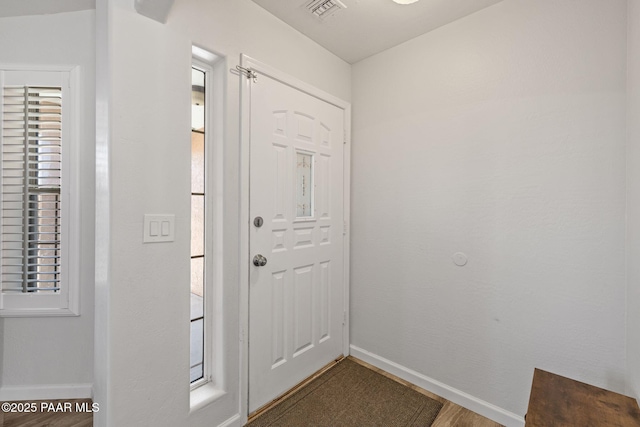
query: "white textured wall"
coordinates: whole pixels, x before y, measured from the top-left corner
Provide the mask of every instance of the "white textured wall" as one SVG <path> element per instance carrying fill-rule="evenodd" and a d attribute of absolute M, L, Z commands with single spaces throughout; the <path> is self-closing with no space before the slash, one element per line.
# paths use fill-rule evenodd
<path fill-rule="evenodd" d="M 628 200 L 627 223 L 627 278 L 628 284 L 627 301 L 627 358 L 629 382 L 627 392 L 632 396 L 640 400 L 640 0 L 628 0 L 628 50 L 627 89 L 628 93 L 627 130 L 627 193 Z"/>
<path fill-rule="evenodd" d="M 537 367 L 622 392 L 625 384 L 625 163 L 626 0 L 506 0 L 498 4 L 353 65 L 353 117 L 351 335 L 355 345 L 520 416 L 526 411 L 533 370 Z M 450 256 L 461 250 L 470 258 L 466 267 L 456 267 Z"/>
<path fill-rule="evenodd" d="M 167 24 L 163 25 L 135 13 L 132 0 L 116 0 L 110 10 L 111 72 L 111 167 L 110 211 L 111 215 L 111 257 L 108 313 L 100 313 L 105 331 L 97 331 L 98 339 L 110 339 L 107 356 L 99 367 L 101 382 L 108 378 L 108 390 L 100 383 L 97 401 L 108 398 L 108 408 L 96 415 L 96 426 L 104 426 L 108 415 L 112 426 L 159 426 L 216 425 L 240 413 L 240 383 L 238 242 L 239 160 L 239 81 L 236 75 L 226 73 L 226 92 L 215 95 L 225 97 L 224 202 L 224 269 L 223 314 L 225 376 L 224 381 L 227 394 L 212 404 L 189 415 L 189 325 L 190 89 L 191 43 L 226 57 L 228 69 L 235 67 L 242 52 L 346 100 L 350 95 L 350 66 L 272 16 L 249 0 L 178 0 L 171 11 Z M 144 213 L 167 213 L 176 215 L 176 239 L 174 243 L 142 244 L 142 222 Z"/>
<path fill-rule="evenodd" d="M 42 395 L 44 386 L 51 387 L 51 393 L 60 397 L 69 386 L 81 385 L 89 391 L 93 375 L 93 342 L 94 222 L 94 146 L 95 122 L 94 11 L 83 11 L 55 15 L 6 18 L 0 18 L 0 64 L 63 65 L 80 65 L 81 71 L 79 116 L 81 124 L 79 128 L 81 204 L 81 230 L 80 289 L 81 294 L 80 317 L 48 318 L 10 318 L 0 319 L 1 367 L 0 398 L 14 398 L 16 391 L 30 395 L 30 390 Z"/>

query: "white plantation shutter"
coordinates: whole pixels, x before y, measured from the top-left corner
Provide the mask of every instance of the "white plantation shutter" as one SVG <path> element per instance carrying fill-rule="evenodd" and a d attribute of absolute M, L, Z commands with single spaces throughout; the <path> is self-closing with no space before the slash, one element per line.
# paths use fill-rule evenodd
<path fill-rule="evenodd" d="M 1 272 L 0 315 L 8 316 L 77 314 L 70 306 L 72 290 L 66 277 L 69 251 L 68 244 L 70 195 L 66 181 L 67 148 L 70 132 L 66 131 L 68 115 L 69 72 L 49 71 L 5 71 L 2 76 L 1 97 L 2 101 L 0 134 L 2 175 L 0 207 Z"/>
<path fill-rule="evenodd" d="M 56 292 L 60 290 L 60 250 L 61 214 L 60 193 L 61 187 L 62 89 L 58 87 L 5 86 L 3 91 L 2 144 L 3 195 L 2 215 L 4 220 L 2 226 L 2 238 L 5 244 L 2 249 L 3 291 L 32 292 Z"/>

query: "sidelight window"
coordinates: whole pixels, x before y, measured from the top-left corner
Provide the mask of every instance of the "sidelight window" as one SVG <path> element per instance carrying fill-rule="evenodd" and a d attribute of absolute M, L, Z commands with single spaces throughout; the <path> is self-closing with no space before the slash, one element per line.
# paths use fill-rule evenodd
<path fill-rule="evenodd" d="M 190 198 L 191 202 L 191 236 L 190 255 L 191 271 L 189 287 L 191 301 L 190 332 L 190 410 L 196 411 L 224 395 L 224 365 L 222 300 L 224 253 L 222 244 L 223 230 L 223 181 L 224 89 L 225 63 L 223 58 L 194 46 L 191 74 L 191 136 L 190 140 L 191 162 Z"/>
<path fill-rule="evenodd" d="M 205 103 L 205 79 L 206 75 L 205 71 L 194 67 L 192 71 L 192 113 L 191 146 L 191 280 L 190 284 L 191 300 L 190 332 L 191 336 L 190 353 L 190 382 L 194 383 L 201 380 L 205 377 L 205 313 L 205 298 L 209 297 L 205 288 L 205 233 L 206 229 L 205 218 L 205 187 L 205 178 L 206 174 L 205 163 L 205 134 L 208 130 L 205 126 L 205 121 L 207 109 Z"/>

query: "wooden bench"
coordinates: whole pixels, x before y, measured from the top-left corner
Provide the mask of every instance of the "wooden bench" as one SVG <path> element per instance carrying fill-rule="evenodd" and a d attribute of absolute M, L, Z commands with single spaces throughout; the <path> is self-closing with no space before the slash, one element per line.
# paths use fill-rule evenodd
<path fill-rule="evenodd" d="M 635 399 L 535 368 L 525 427 L 546 427 L 559 426 L 594 427 L 640 427 L 640 410 Z"/>

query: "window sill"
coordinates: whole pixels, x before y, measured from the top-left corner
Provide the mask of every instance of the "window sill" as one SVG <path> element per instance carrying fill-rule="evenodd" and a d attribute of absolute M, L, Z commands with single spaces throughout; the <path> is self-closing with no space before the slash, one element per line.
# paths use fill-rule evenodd
<path fill-rule="evenodd" d="M 0 309 L 0 318 L 17 317 L 30 317 L 34 318 L 39 317 L 77 317 L 81 315 L 78 310 L 56 308 L 46 309 L 39 309 L 17 308 L 13 309 L 9 308 Z"/>
<path fill-rule="evenodd" d="M 217 388 L 211 383 L 207 383 L 195 389 L 190 392 L 190 414 L 212 403 L 220 398 L 226 394 L 226 392 L 222 390 Z"/>

